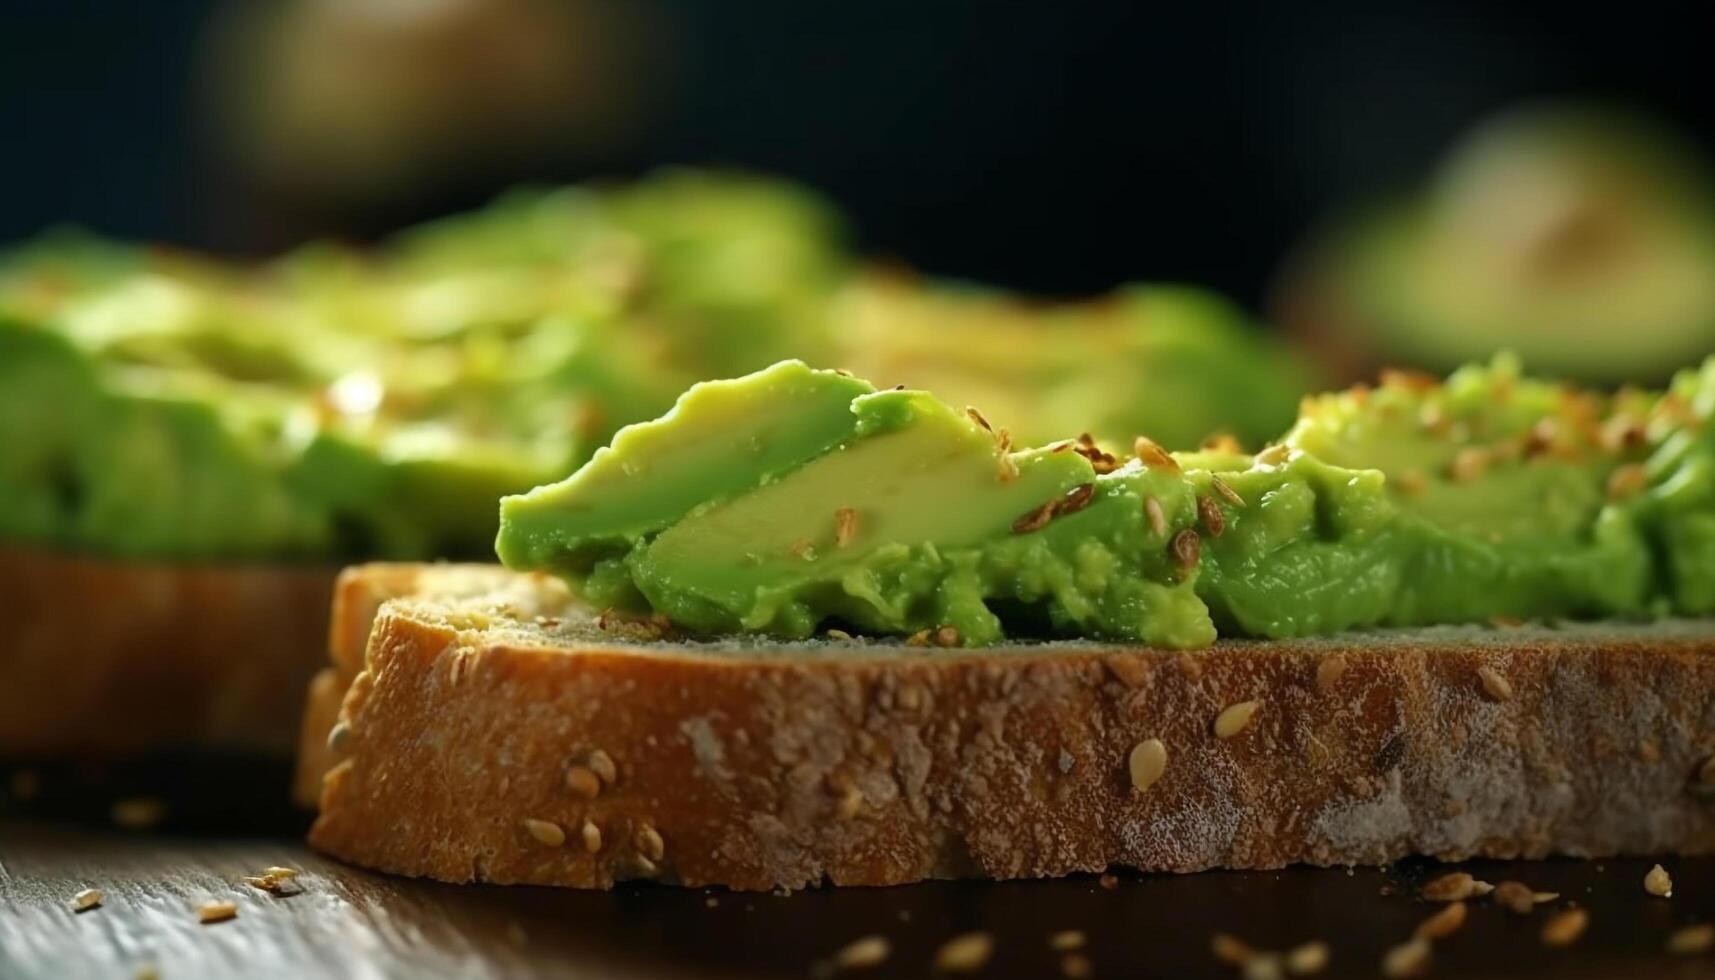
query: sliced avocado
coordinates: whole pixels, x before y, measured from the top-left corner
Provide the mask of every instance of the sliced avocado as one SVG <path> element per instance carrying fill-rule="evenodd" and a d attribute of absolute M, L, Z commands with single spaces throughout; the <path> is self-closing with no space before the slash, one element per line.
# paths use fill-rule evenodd
<path fill-rule="evenodd" d="M 1715 347 L 1715 173 L 1693 148 L 1665 126 L 1616 110 L 1574 105 L 1550 105 L 1512 111 L 1481 125 L 1451 150 L 1425 188 L 1407 197 L 1370 206 L 1335 226 L 1286 292 L 1285 315 L 1338 359 L 1364 369 L 1379 362 L 1447 369 L 1507 347 L 1539 371 L 1592 382 L 1658 381 Z"/>
<path fill-rule="evenodd" d="M 1299 423 L 1279 442 L 1252 456 L 1226 448 L 1171 454 L 1145 439 L 1123 460 L 1086 438 L 1013 452 L 980 413 L 958 411 L 923 392 L 837 385 L 798 364 L 695 389 L 666 418 L 631 429 L 568 481 L 505 501 L 499 551 L 508 566 L 558 572 L 598 604 L 643 607 L 694 633 L 758 632 L 800 638 L 831 624 L 952 646 L 1037 634 L 1116 638 L 1174 647 L 1207 645 L 1217 633 L 1284 638 L 1368 626 L 1486 622 L 1495 617 L 1629 617 L 1710 611 L 1715 591 L 1715 443 L 1706 424 L 1715 408 L 1715 360 L 1678 378 L 1670 392 L 1593 393 L 1524 377 L 1512 358 L 1434 378 L 1396 373 L 1371 386 L 1307 400 Z M 765 424 L 792 425 L 791 451 L 767 457 L 731 449 Z M 686 453 L 715 440 L 722 466 Z M 807 430 L 786 420 L 817 419 Z"/>

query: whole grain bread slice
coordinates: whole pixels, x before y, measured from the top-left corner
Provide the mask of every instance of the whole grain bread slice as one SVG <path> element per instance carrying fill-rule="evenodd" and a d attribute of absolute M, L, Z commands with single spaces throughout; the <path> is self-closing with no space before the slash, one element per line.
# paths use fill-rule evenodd
<path fill-rule="evenodd" d="M 0 633 L 0 757 L 15 759 L 124 757 L 187 745 L 287 757 L 297 739 L 296 713 L 306 682 L 326 659 L 329 597 L 337 570 L 331 567 L 135 561 L 0 547 L 0 606 L 6 625 Z"/>
<path fill-rule="evenodd" d="M 1414 853 L 1446 858 L 1715 852 L 1715 808 L 1702 775 L 1715 746 L 1715 623 L 1688 622 L 1374 632 L 1295 642 L 1228 641 L 1190 653 L 1086 643 L 1019 643 L 976 652 L 861 641 L 697 643 L 658 638 L 659 626 L 592 616 L 553 582 L 489 571 L 462 596 L 411 595 L 379 603 L 363 664 L 343 694 L 311 844 L 360 866 L 439 879 L 604 888 L 629 878 L 746 889 L 795 889 L 820 883 L 886 885 L 934 877 L 1030 878 L 1123 866 L 1152 871 L 1382 863 Z"/>

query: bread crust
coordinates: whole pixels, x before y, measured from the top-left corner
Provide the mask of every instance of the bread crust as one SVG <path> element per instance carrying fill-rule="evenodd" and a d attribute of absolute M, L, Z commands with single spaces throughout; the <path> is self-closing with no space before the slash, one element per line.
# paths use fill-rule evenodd
<path fill-rule="evenodd" d="M 1699 796 L 1698 768 L 1715 750 L 1715 627 L 1694 626 L 1434 630 L 1280 643 L 1229 641 L 1192 653 L 1084 644 L 1044 644 L 975 652 L 874 645 L 781 649 L 638 643 L 594 632 L 570 606 L 529 627 L 542 610 L 399 599 L 382 604 L 361 670 L 343 699 L 341 748 L 324 782 L 312 845 L 364 867 L 440 879 L 605 888 L 629 878 L 746 889 L 796 889 L 821 883 L 887 885 L 939 877 L 1033 878 L 1122 866 L 1152 871 L 1382 863 L 1416 853 L 1447 859 L 1715 851 L 1715 806 Z M 1165 745 L 1167 768 L 1146 790 L 1134 787 L 1127 759 L 1147 738 Z M 1224 739 L 1214 723 L 1226 707 L 1258 700 L 1247 725 Z M 612 782 L 567 775 L 599 750 L 613 762 Z"/>
<path fill-rule="evenodd" d="M 294 721 L 304 686 L 325 657 L 333 569 L 241 564 L 138 562 L 0 547 L 0 594 L 9 620 L 0 645 L 0 755 L 16 758 L 112 758 L 189 745 L 287 756 L 299 736 Z"/>

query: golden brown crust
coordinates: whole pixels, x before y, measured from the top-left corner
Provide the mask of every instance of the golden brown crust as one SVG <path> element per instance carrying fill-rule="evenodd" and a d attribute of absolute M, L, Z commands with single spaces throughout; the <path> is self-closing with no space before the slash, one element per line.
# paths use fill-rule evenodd
<path fill-rule="evenodd" d="M 0 754 L 16 757 L 121 757 L 185 744 L 287 755 L 297 738 L 294 720 L 304 686 L 325 656 L 332 569 L 126 561 L 0 547 L 0 589 L 8 619 L 0 651 Z"/>
<path fill-rule="evenodd" d="M 822 883 L 883 885 L 943 876 L 1031 877 L 1123 866 L 1162 871 L 1386 862 L 1415 852 L 1446 858 L 1715 851 L 1715 806 L 1692 792 L 1695 770 L 1715 749 L 1715 626 L 1439 630 L 1285 643 L 1225 642 L 1196 654 L 1060 643 L 973 653 L 880 646 L 654 645 L 602 639 L 587 623 L 529 627 L 541 609 L 403 599 L 384 605 L 340 717 L 347 730 L 310 839 L 316 847 L 362 866 L 447 880 L 605 887 L 629 877 L 747 889 L 796 888 Z M 1148 738 L 1165 744 L 1167 768 L 1145 791 L 1133 787 L 1128 758 Z M 1261 703 L 1237 731 L 1238 710 L 1215 732 L 1224 708 L 1252 699 Z M 613 782 L 571 771 L 607 769 L 597 750 L 612 761 Z"/>

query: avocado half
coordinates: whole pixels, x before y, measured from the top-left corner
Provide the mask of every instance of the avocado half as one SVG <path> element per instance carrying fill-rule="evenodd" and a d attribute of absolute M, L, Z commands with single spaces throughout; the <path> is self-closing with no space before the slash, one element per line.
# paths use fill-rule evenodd
<path fill-rule="evenodd" d="M 1715 349 L 1715 175 L 1696 150 L 1663 124 L 1621 110 L 1581 105 L 1543 105 L 1509 111 L 1480 125 L 1452 148 L 1426 184 L 1414 193 L 1353 210 L 1318 240 L 1284 280 L 1276 315 L 1345 376 L 1363 375 L 1388 362 L 1443 370 L 1510 348 L 1537 371 L 1595 383 L 1655 381 Z"/>

